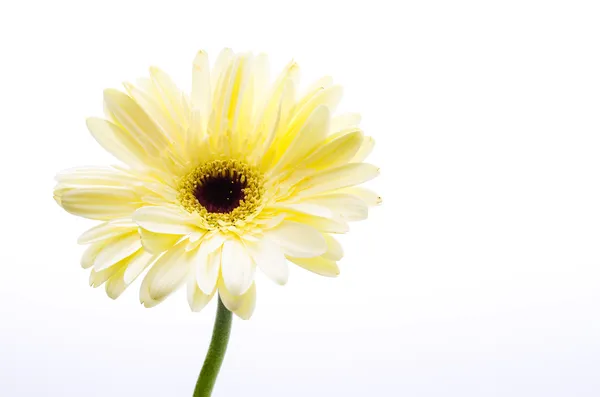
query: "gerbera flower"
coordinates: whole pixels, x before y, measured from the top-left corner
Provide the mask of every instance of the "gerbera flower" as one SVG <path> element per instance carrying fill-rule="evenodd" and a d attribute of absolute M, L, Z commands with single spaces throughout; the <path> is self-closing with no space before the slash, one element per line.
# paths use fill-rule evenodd
<path fill-rule="evenodd" d="M 140 300 L 147 307 L 155 306 L 180 287 L 186 285 L 189 305 L 194 312 L 202 309 L 217 292 L 227 309 L 246 319 L 252 315 L 256 297 L 254 277 L 257 268 L 278 284 L 285 284 L 288 279 L 288 263 L 294 264 L 322 276 L 338 276 L 338 262 L 344 253 L 333 235 L 348 232 L 348 222 L 366 219 L 368 207 L 379 203 L 379 197 L 367 189 L 354 186 L 375 178 L 379 168 L 363 162 L 373 147 L 373 139 L 363 135 L 356 114 L 333 115 L 343 91 L 328 78 L 321 79 L 298 96 L 298 65 L 291 62 L 273 83 L 269 83 L 267 58 L 263 55 L 237 54 L 225 49 L 217 59 L 211 72 L 207 54 L 200 51 L 193 62 L 191 95 L 182 92 L 165 73 L 156 68 L 150 68 L 150 77 L 125 86 L 126 92 L 110 89 L 104 92 L 105 118 L 89 118 L 87 125 L 94 138 L 124 165 L 109 167 L 87 167 L 68 170 L 59 174 L 54 195 L 57 202 L 69 213 L 104 222 L 82 234 L 78 243 L 89 245 L 82 258 L 82 267 L 91 268 L 90 283 L 94 286 L 105 284 L 109 297 L 116 298 L 146 269 L 150 268 L 141 283 Z"/>

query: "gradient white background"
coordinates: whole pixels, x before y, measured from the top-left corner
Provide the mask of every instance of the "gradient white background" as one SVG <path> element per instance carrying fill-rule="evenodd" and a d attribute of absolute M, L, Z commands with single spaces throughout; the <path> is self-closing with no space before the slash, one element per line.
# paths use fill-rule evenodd
<path fill-rule="evenodd" d="M 0 6 L 1 249 L 0 254 L 0 396 L 190 396 L 210 337 L 216 302 L 199 314 L 190 313 L 183 293 L 152 310 L 138 304 L 137 283 L 115 302 L 87 285 L 88 272 L 80 269 L 77 236 L 93 223 L 65 214 L 52 200 L 53 174 L 70 166 L 112 163 L 86 130 L 84 117 L 102 114 L 102 90 L 146 74 L 148 65 L 162 66 L 183 87 L 189 86 L 191 62 L 197 49 L 207 49 L 213 57 L 223 46 L 270 53 L 276 71 L 294 56 L 302 68 L 304 84 L 328 73 L 346 87 L 342 110 L 361 111 L 364 130 L 379 142 L 370 160 L 382 168 L 382 176 L 371 185 L 384 196 L 384 205 L 372 210 L 368 221 L 356 224 L 343 240 L 346 250 L 339 279 L 324 279 L 294 268 L 287 287 L 278 287 L 262 276 L 258 281 L 258 306 L 251 321 L 235 320 L 230 346 L 214 396 L 461 396 L 600 396 L 600 11 L 596 1 L 193 1 L 51 1 L 3 2 Z"/>

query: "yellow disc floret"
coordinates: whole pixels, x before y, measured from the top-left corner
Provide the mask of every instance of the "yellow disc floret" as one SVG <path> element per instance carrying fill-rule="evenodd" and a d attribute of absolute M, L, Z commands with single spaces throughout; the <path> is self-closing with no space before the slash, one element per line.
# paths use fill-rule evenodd
<path fill-rule="evenodd" d="M 178 188 L 178 198 L 182 206 L 190 213 L 197 212 L 207 225 L 214 228 L 238 224 L 255 214 L 261 205 L 264 191 L 262 175 L 257 169 L 243 162 L 236 160 L 215 160 L 203 164 L 195 168 L 180 180 Z"/>

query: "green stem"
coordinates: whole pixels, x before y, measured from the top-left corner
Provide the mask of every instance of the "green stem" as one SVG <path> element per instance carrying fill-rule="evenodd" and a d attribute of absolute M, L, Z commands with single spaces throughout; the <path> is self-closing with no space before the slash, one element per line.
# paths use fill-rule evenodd
<path fill-rule="evenodd" d="M 211 341 L 204 363 L 198 378 L 194 392 L 193 397 L 210 397 L 226 352 L 231 330 L 232 318 L 232 314 L 224 305 L 219 296 L 217 313 Z"/>

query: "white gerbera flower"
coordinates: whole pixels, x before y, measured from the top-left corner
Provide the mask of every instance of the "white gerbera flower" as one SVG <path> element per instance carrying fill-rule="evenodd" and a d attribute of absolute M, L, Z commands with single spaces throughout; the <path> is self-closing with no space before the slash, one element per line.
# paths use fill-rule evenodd
<path fill-rule="evenodd" d="M 331 116 L 341 98 L 342 90 L 328 78 L 321 79 L 302 95 L 298 95 L 298 65 L 290 62 L 273 84 L 269 84 L 267 59 L 264 55 L 236 54 L 227 49 L 221 52 L 211 72 L 207 53 L 199 52 L 193 63 L 191 96 L 180 91 L 168 76 L 157 68 L 150 68 L 150 77 L 125 86 L 127 93 L 111 89 L 104 91 L 105 119 L 89 118 L 87 125 L 94 138 L 125 166 L 76 168 L 59 173 L 54 195 L 57 202 L 69 213 L 104 222 L 81 235 L 79 243 L 89 245 L 82 258 L 82 267 L 91 269 L 90 282 L 94 287 L 105 283 L 108 296 L 116 299 L 145 269 L 150 268 L 142 282 L 140 300 L 147 307 L 155 306 L 181 286 L 186 284 L 190 308 L 195 311 L 202 309 L 218 291 L 225 306 L 244 320 L 252 315 L 256 297 L 254 277 L 257 268 L 280 285 L 288 280 L 288 261 L 322 276 L 336 276 L 340 272 L 336 262 L 342 258 L 342 249 L 332 234 L 348 232 L 348 222 L 367 218 L 367 207 L 380 203 L 379 197 L 368 189 L 354 187 L 378 175 L 378 167 L 362 162 L 373 148 L 373 138 L 365 137 L 358 127 L 359 117 L 354 114 Z"/>

